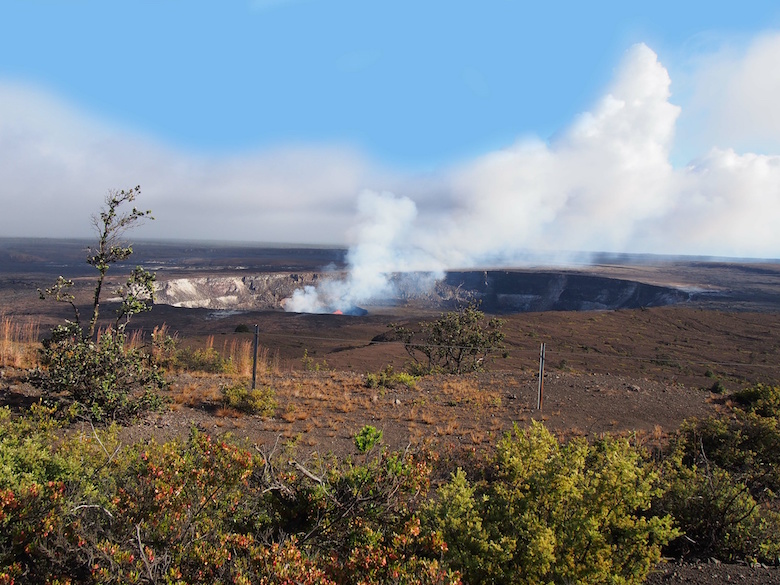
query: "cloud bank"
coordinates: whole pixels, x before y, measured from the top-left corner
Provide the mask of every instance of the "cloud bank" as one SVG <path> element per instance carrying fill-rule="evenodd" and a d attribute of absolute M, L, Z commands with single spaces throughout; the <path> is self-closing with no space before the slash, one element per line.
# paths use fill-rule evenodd
<path fill-rule="evenodd" d="M 349 260 L 349 276 L 343 281 L 330 282 L 327 289 L 304 290 L 288 304 L 288 311 L 320 312 L 343 307 L 332 299 L 349 299 L 349 305 L 367 301 L 378 296 L 353 283 L 367 280 L 389 285 L 389 272 L 407 263 L 434 271 L 455 267 L 522 263 L 541 253 L 565 261 L 568 252 L 596 251 L 767 257 L 780 257 L 780 231 L 775 226 L 780 213 L 780 157 L 715 148 L 683 168 L 674 168 L 669 159 L 681 107 L 671 104 L 670 77 L 651 48 L 640 44 L 629 49 L 608 91 L 591 112 L 584 113 L 555 142 L 523 141 L 506 150 L 490 153 L 448 173 L 445 189 L 455 202 L 433 230 L 416 229 L 410 202 L 384 194 L 384 202 L 405 207 L 403 214 L 395 214 L 391 205 L 375 218 L 374 227 L 364 226 Z M 383 233 L 382 247 L 362 246 Z"/>
<path fill-rule="evenodd" d="M 670 75 L 651 48 L 640 44 L 629 49 L 601 99 L 550 142 L 531 138 L 422 178 L 383 168 L 352 149 L 328 146 L 294 146 L 230 157 L 192 155 L 94 119 L 26 85 L 0 83 L 1 236 L 88 236 L 89 220 L 107 189 L 142 184 L 144 205 L 153 209 L 159 221 L 147 224 L 137 236 L 344 244 L 352 246 L 349 256 L 351 271 L 345 290 L 320 292 L 356 305 L 365 297 L 387 292 L 387 273 L 408 268 L 437 272 L 450 267 L 523 263 L 532 252 L 559 253 L 593 251 L 768 257 L 780 257 L 780 232 L 775 225 L 780 213 L 780 157 L 734 149 L 728 142 L 768 144 L 780 134 L 780 76 L 773 64 L 780 60 L 780 35 L 760 37 L 741 54 L 715 55 L 692 75 L 691 116 L 672 100 Z M 712 145 L 687 164 L 674 166 L 671 154 L 680 128 L 710 136 Z"/>
<path fill-rule="evenodd" d="M 133 132 L 98 121 L 29 86 L 7 83 L 0 86 L 0 199 L 5 213 L 0 214 L 0 236 L 90 237 L 90 215 L 96 211 L 108 190 L 142 185 L 141 205 L 152 209 L 158 221 L 149 223 L 133 233 L 138 237 L 258 241 L 263 242 L 311 242 L 344 244 L 344 235 L 351 225 L 355 194 L 385 175 L 356 151 L 338 147 L 289 145 L 272 151 L 218 157 L 185 153 Z"/>
<path fill-rule="evenodd" d="M 772 257 L 780 256 L 780 233 L 773 227 L 780 212 L 780 156 L 738 153 L 728 148 L 713 148 L 684 167 L 675 169 L 669 161 L 681 108 L 670 102 L 670 77 L 653 51 L 643 44 L 630 48 L 608 92 L 591 111 L 580 116 L 567 131 L 550 144 L 525 140 L 504 151 L 491 153 L 452 173 L 450 184 L 458 205 L 442 235 L 436 238 L 442 255 L 449 255 L 448 264 L 470 264 L 497 253 L 510 259 L 523 250 L 550 251 L 596 251 Z"/>

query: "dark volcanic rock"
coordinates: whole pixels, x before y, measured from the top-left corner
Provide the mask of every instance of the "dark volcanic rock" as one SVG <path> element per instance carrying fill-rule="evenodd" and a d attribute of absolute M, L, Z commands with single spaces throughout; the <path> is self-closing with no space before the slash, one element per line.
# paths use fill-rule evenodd
<path fill-rule="evenodd" d="M 481 301 L 481 307 L 488 312 L 569 311 L 592 310 L 607 310 L 661 306 L 687 301 L 690 294 L 678 289 L 647 284 L 631 281 L 579 274 L 557 272 L 487 271 L 449 272 L 444 280 L 447 285 L 467 292 Z"/>

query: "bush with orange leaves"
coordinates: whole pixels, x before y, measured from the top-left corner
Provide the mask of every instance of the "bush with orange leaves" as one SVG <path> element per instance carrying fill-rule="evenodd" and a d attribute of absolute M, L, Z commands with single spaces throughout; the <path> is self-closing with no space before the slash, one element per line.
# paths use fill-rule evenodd
<path fill-rule="evenodd" d="M 439 563 L 446 546 L 437 533 L 421 529 L 417 512 L 427 493 L 430 465 L 423 456 L 385 452 L 352 460 L 324 460 L 303 465 L 291 459 L 289 453 L 270 456 L 193 430 L 187 441 L 149 442 L 122 448 L 112 428 L 81 435 L 60 433 L 64 421 L 55 418 L 52 410 L 37 406 L 29 416 L 12 418 L 8 409 L 0 410 L 0 583 L 247 583 L 327 585 L 367 583 L 458 584 L 459 578 Z"/>

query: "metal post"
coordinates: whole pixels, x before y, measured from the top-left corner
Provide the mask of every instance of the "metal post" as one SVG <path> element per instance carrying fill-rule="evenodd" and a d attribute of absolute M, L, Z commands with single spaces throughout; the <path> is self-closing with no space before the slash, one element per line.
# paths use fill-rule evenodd
<path fill-rule="evenodd" d="M 253 363 L 252 386 L 253 391 L 256 387 L 256 376 L 257 366 L 258 344 L 259 330 L 259 326 L 260 325 L 256 324 L 254 333 L 253 356 Z"/>
<path fill-rule="evenodd" d="M 540 350 L 539 375 L 538 390 L 537 410 L 541 410 L 543 405 L 543 390 L 544 368 L 545 354 L 546 344 L 542 342 Z"/>

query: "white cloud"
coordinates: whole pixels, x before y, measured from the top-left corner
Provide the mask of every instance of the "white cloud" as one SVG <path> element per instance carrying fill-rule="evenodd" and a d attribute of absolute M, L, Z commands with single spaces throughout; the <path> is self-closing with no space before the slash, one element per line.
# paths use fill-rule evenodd
<path fill-rule="evenodd" d="M 525 251 L 599 251 L 780 257 L 780 231 L 774 226 L 780 214 L 780 156 L 740 154 L 728 149 L 713 149 L 684 168 L 674 168 L 669 160 L 681 107 L 670 103 L 670 77 L 654 52 L 642 44 L 629 49 L 608 91 L 591 112 L 584 113 L 552 145 L 527 140 L 503 151 L 490 153 L 451 173 L 451 189 L 457 196 L 458 208 L 430 244 L 448 265 L 478 264 L 492 258 L 509 259 L 522 257 Z"/>
<path fill-rule="evenodd" d="M 611 88 L 591 112 L 582 114 L 562 137 L 551 145 L 534 142 L 520 143 L 506 151 L 491 153 L 453 174 L 453 188 L 459 195 L 461 208 L 450 228 L 449 240 L 474 242 L 473 249 L 460 251 L 462 261 L 500 251 L 505 255 L 526 250 L 622 250 L 631 248 L 636 226 L 666 212 L 674 197 L 672 168 L 669 162 L 669 153 L 679 108 L 669 103 L 669 77 L 651 49 L 639 44 L 628 52 Z"/>
<path fill-rule="evenodd" d="M 142 205 L 151 208 L 158 220 L 143 227 L 137 236 L 294 242 L 342 242 L 352 220 L 354 196 L 363 188 L 381 179 L 382 174 L 356 153 L 341 148 L 289 147 L 267 152 L 220 158 L 179 153 L 144 137 L 100 123 L 30 87 L 8 83 L 0 84 L 0 187 L 4 213 L 0 214 L 0 234 L 7 236 L 89 236 L 89 215 L 96 211 L 108 189 L 142 185 Z"/>
<path fill-rule="evenodd" d="M 379 273 L 405 265 L 433 270 L 492 262 L 517 262 L 529 251 L 600 251 L 780 257 L 780 232 L 775 225 L 780 213 L 780 157 L 733 151 L 728 144 L 706 149 L 689 165 L 675 167 L 669 160 L 688 106 L 673 104 L 669 74 L 650 48 L 639 44 L 628 51 L 603 97 L 550 144 L 532 138 L 426 177 L 392 174 L 354 152 L 342 148 L 292 147 L 219 159 L 182 153 L 95 120 L 31 88 L 7 83 L 0 85 L 0 199 L 0 233 L 4 235 L 88 236 L 89 220 L 107 189 L 142 184 L 144 205 L 153 209 L 159 221 L 146 225 L 138 236 L 318 243 L 356 243 L 351 259 L 356 270 L 365 265 Z M 747 141 L 780 132 L 776 105 L 765 98 L 768 92 L 776 95 L 774 81 L 758 79 L 780 43 L 771 36 L 757 40 L 744 58 L 730 61 L 723 79 L 744 79 L 741 89 L 712 95 L 710 114 L 720 121 L 719 136 Z M 370 214 L 364 197 L 355 219 L 355 202 L 365 188 L 398 193 L 377 198 Z M 751 108 L 732 129 L 722 120 L 729 112 Z M 759 88 L 762 98 L 752 96 L 748 87 Z M 698 80 L 714 79 L 704 68 Z M 760 126 L 761 111 L 769 131 Z"/>
<path fill-rule="evenodd" d="M 761 35 L 751 41 L 743 48 L 726 46 L 714 52 L 698 58 L 695 63 L 695 68 L 685 83 L 691 86 L 692 95 L 681 122 L 690 140 L 700 148 L 715 146 L 722 148 L 733 148 L 742 151 L 758 149 L 780 155 L 780 67 L 780 33 L 774 32 Z"/>

